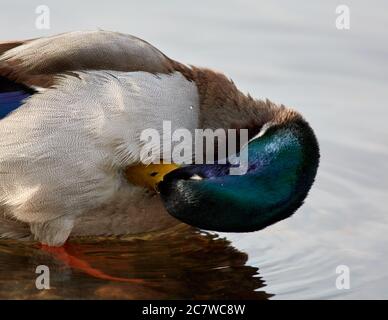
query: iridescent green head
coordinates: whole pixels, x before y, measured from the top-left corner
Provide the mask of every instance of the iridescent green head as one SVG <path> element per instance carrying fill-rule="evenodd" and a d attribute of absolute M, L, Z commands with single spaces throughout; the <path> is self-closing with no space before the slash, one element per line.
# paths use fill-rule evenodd
<path fill-rule="evenodd" d="M 319 149 L 317 140 L 311 128 L 306 121 L 299 117 L 280 124 L 274 124 L 265 129 L 251 139 L 244 148 L 248 148 L 248 171 L 242 175 L 229 175 L 231 164 L 191 165 L 177 169 L 167 174 L 158 187 L 168 212 L 178 219 L 191 225 L 205 229 L 226 232 L 244 232 L 258 230 L 290 216 L 302 205 L 314 181 L 319 163 Z"/>

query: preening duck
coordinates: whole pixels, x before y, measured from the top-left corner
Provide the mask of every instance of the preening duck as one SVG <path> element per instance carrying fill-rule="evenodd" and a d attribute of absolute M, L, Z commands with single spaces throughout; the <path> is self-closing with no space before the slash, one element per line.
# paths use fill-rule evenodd
<path fill-rule="evenodd" d="M 217 231 L 240 232 L 259 230 L 291 215 L 302 205 L 314 180 L 319 162 L 319 147 L 312 129 L 303 117 L 296 111 L 268 101 L 257 100 L 240 92 L 232 81 L 222 74 L 208 69 L 185 65 L 169 58 L 147 42 L 133 36 L 104 31 L 72 32 L 50 37 L 21 41 L 0 43 L 0 236 L 20 239 L 31 238 L 52 246 L 61 246 L 69 236 L 134 234 L 166 228 L 182 221 L 197 227 Z M 230 163 L 194 164 L 179 166 L 172 164 L 152 164 L 152 158 L 143 164 L 141 134 L 148 127 L 161 132 L 163 121 L 170 121 L 172 131 L 183 128 L 194 134 L 195 129 L 247 129 L 249 142 L 236 152 L 246 151 L 249 156 L 246 173 L 240 175 L 229 175 Z"/>

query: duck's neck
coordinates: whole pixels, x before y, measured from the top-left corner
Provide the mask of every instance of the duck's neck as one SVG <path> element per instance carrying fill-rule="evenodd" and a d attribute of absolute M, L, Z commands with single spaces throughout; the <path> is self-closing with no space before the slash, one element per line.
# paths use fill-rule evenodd
<path fill-rule="evenodd" d="M 253 99 L 250 95 L 246 95 L 239 91 L 231 79 L 229 79 L 223 74 L 204 68 L 200 68 L 192 66 L 190 67 L 178 63 L 174 66 L 177 71 L 182 73 L 188 80 L 195 82 L 198 89 L 200 104 L 200 108 L 199 123 L 202 128 L 219 129 L 217 128 L 233 129 L 249 128 L 250 134 L 257 134 L 264 124 L 278 120 L 280 114 L 287 110 L 283 106 L 279 106 L 267 100 L 266 101 Z"/>

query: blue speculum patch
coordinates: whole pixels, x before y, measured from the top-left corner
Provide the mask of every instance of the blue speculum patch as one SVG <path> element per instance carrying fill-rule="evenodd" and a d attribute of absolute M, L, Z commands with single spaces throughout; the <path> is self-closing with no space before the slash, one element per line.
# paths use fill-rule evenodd
<path fill-rule="evenodd" d="M 0 93 L 0 119 L 1 119 L 5 118 L 8 114 L 15 110 L 22 105 L 24 99 L 25 99 L 30 96 L 30 94 L 25 92 L 26 91 L 11 91 L 13 92 L 8 92 Z"/>

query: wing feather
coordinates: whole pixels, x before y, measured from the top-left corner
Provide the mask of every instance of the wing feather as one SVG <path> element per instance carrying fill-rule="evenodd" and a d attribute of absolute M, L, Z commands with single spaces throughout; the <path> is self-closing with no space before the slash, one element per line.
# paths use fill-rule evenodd
<path fill-rule="evenodd" d="M 35 91 L 21 84 L 14 83 L 6 78 L 0 76 L 0 120 L 7 116 L 10 113 L 16 109 L 23 104 L 24 100 L 30 96 L 35 93 Z"/>
<path fill-rule="evenodd" d="M 115 32 L 103 31 L 79 31 L 26 41 L 0 43 L 0 75 L 16 82 L 30 86 L 49 87 L 55 83 L 56 75 L 67 72 L 83 70 L 105 70 L 128 71 L 145 71 L 153 73 L 171 73 L 174 68 L 174 62 L 150 44 L 136 37 Z"/>

